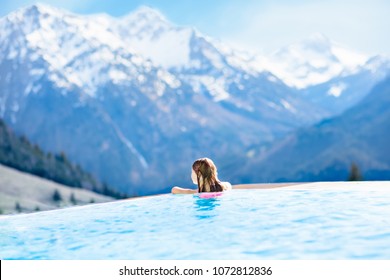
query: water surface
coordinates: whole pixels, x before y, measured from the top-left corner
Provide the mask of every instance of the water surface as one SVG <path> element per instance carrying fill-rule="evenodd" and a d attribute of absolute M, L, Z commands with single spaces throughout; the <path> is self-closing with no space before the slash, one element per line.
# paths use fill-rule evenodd
<path fill-rule="evenodd" d="M 165 195 L 147 198 L 128 200 L 20 215 L 4 216 L 0 218 L 0 259 L 7 259 L 390 259 L 390 192 L 377 191 L 326 190 L 302 190 L 275 189 L 271 190 L 233 190 L 215 198 L 206 199 L 193 195 Z"/>

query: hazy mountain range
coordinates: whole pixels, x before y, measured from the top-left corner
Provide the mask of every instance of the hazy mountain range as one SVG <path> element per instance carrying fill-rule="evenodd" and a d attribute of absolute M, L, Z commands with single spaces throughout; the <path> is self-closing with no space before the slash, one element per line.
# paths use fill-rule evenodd
<path fill-rule="evenodd" d="M 352 162 L 359 166 L 365 180 L 388 180 L 390 176 L 390 151 L 389 147 L 390 133 L 390 77 L 375 86 L 367 96 L 356 105 L 338 116 L 324 120 L 317 124 L 309 127 L 300 129 L 281 140 L 276 142 L 262 155 L 253 160 L 247 165 L 241 167 L 237 174 L 244 171 L 248 174 L 248 180 L 255 181 L 314 181 L 318 180 L 329 181 L 346 181 Z"/>
<path fill-rule="evenodd" d="M 102 180 L 129 194 L 145 194 L 166 191 L 174 184 L 188 186 L 191 162 L 196 158 L 206 156 L 213 158 L 220 169 L 222 179 L 243 183 L 258 179 L 250 174 L 273 144 L 301 127 L 307 127 L 342 113 L 361 101 L 375 85 L 389 74 L 389 59 L 380 56 L 368 57 L 345 48 L 317 33 L 307 40 L 279 50 L 267 57 L 235 50 L 202 34 L 194 28 L 176 26 L 154 9 L 143 7 L 121 18 L 113 18 L 107 15 L 78 15 L 45 5 L 38 4 L 19 9 L 0 19 L 0 117 L 19 134 L 25 135 L 33 142 L 54 153 L 65 152 L 69 158 Z M 278 180 L 278 176 L 272 176 L 276 168 L 267 179 Z"/>

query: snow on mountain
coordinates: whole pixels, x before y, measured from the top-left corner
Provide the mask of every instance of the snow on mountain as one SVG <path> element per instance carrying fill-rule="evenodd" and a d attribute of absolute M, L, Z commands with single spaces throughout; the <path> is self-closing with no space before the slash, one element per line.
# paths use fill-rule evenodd
<path fill-rule="evenodd" d="M 351 73 L 333 77 L 329 80 L 323 83 L 306 87 L 299 92 L 308 100 L 327 111 L 332 115 L 337 115 L 356 104 L 366 96 L 376 84 L 380 82 L 390 74 L 390 58 L 383 56 L 374 56 L 367 60 L 367 61 L 364 65 L 360 66 L 358 70 Z"/>
<path fill-rule="evenodd" d="M 336 83 L 338 84 L 333 84 L 329 90 L 328 90 L 327 94 L 335 97 L 339 97 L 346 88 L 346 85 L 343 83 Z"/>
<path fill-rule="evenodd" d="M 138 83 L 141 88 L 143 83 L 146 91 L 150 91 L 148 87 L 147 78 L 152 71 L 157 72 L 160 79 L 159 89 L 155 92 L 161 96 L 165 84 L 176 88 L 179 82 L 162 68 L 158 69 L 149 61 L 133 51 L 121 37 L 109 30 L 118 20 L 105 15 L 80 16 L 41 4 L 36 4 L 12 13 L 3 20 L 3 30 L 7 31 L 1 39 L 2 46 L 8 46 L 8 50 L 1 53 L 8 53 L 7 59 L 12 59 L 17 56 L 23 60 L 27 52 L 31 52 L 30 56 L 31 62 L 39 58 L 43 59 L 47 70 L 52 71 L 51 80 L 55 81 L 60 87 L 67 88 L 74 86 L 82 88 L 85 93 L 92 96 L 96 93 L 98 87 L 110 81 L 117 83 Z M 33 71 L 37 71 L 36 67 Z"/>
<path fill-rule="evenodd" d="M 339 44 L 332 41 L 322 34 L 318 33 L 312 35 L 307 39 L 300 42 L 280 49 L 272 54 L 268 57 L 258 57 L 256 62 L 262 69 L 267 69 L 283 80 L 287 85 L 301 89 L 310 86 L 326 82 L 335 77 L 339 76 L 348 75 L 357 72 L 365 63 L 368 59 L 368 56 L 346 48 Z"/>
<path fill-rule="evenodd" d="M 235 50 L 220 42 L 201 33 L 192 27 L 185 27 L 177 26 L 168 21 L 162 14 L 155 10 L 148 7 L 140 7 L 140 8 L 126 16 L 118 20 L 111 30 L 124 40 L 128 46 L 131 46 L 136 52 L 149 59 L 155 64 L 169 70 L 173 73 L 192 85 L 197 92 L 204 86 L 214 98 L 215 101 L 221 101 L 229 98 L 229 89 L 233 83 L 242 88 L 241 81 L 236 77 L 247 75 L 258 76 L 267 71 L 255 67 L 250 61 L 254 59 L 245 52 Z M 281 83 L 279 79 L 275 77 L 271 78 L 272 74 L 268 73 L 271 82 L 276 82 Z"/>
<path fill-rule="evenodd" d="M 146 6 L 142 6 L 133 12 L 123 17 L 116 21 L 116 25 L 111 28 L 111 31 L 117 34 L 130 46 L 138 53 L 152 60 L 154 63 L 167 69 L 174 68 L 200 68 L 202 63 L 194 54 L 203 50 L 203 55 L 212 62 L 213 66 L 217 68 L 221 68 L 225 66 L 223 60 L 220 56 L 221 53 L 225 55 L 229 52 L 231 57 L 234 52 L 225 45 L 202 34 L 193 27 L 185 27 L 177 26 L 170 22 L 158 11 Z M 203 48 L 207 45 L 213 46 L 213 51 L 210 46 L 207 50 Z M 232 59 L 239 60 L 237 57 Z"/>
<path fill-rule="evenodd" d="M 364 70 L 365 69 L 369 71 L 374 75 L 378 76 L 380 80 L 384 79 L 389 73 L 390 67 L 390 56 L 379 55 L 375 55 L 377 56 L 372 57 L 368 60 L 364 66 Z"/>
<path fill-rule="evenodd" d="M 171 23 L 158 11 L 148 7 L 143 6 L 131 13 L 117 20 L 115 25 L 111 26 L 111 31 L 116 34 L 129 46 L 145 57 L 150 59 L 156 64 L 166 68 L 182 66 L 189 63 L 189 47 L 188 43 L 193 31 L 191 28 L 184 28 L 176 27 Z"/>

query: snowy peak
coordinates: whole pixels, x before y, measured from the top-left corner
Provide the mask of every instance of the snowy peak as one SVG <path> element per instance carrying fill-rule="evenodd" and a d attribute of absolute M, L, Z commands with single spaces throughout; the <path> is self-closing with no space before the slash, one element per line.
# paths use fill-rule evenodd
<path fill-rule="evenodd" d="M 266 57 L 244 55 L 237 51 L 200 33 L 191 27 L 183 27 L 172 24 L 159 10 L 146 6 L 142 6 L 122 18 L 113 18 L 106 14 L 90 15 L 86 16 L 74 14 L 67 11 L 42 4 L 35 4 L 19 9 L 0 20 L 0 26 L 2 33 L 0 40 L 0 58 L 5 57 L 6 49 L 5 45 L 12 45 L 12 58 L 22 47 L 27 40 L 29 50 L 33 50 L 44 57 L 54 68 L 62 71 L 64 67 L 71 66 L 74 60 L 83 57 L 88 57 L 92 53 L 97 53 L 93 59 L 88 65 L 101 65 L 112 62 L 112 57 L 118 57 L 119 52 L 123 62 L 130 62 L 121 54 L 126 53 L 125 57 L 137 54 L 141 57 L 149 60 L 155 65 L 178 73 L 182 72 L 193 75 L 209 75 L 230 77 L 238 72 L 256 76 L 265 71 L 274 74 L 287 85 L 298 88 L 302 88 L 326 82 L 333 78 L 353 73 L 361 69 L 367 60 L 367 56 L 348 49 L 332 41 L 321 33 L 316 33 L 304 40 L 281 49 Z M 146 59 L 138 59 L 141 64 Z"/>
<path fill-rule="evenodd" d="M 315 33 L 308 38 L 301 41 L 300 42 L 283 47 L 272 54 L 272 57 L 277 58 L 283 59 L 288 58 L 286 59 L 291 59 L 291 57 L 302 60 L 303 58 L 302 56 L 308 53 L 311 53 L 311 55 L 318 55 L 322 56 L 326 55 L 332 57 L 331 48 L 331 41 L 324 35 L 320 33 Z"/>
<path fill-rule="evenodd" d="M 59 87 L 69 89 L 76 85 L 90 96 L 94 96 L 99 87 L 107 83 L 119 83 L 123 84 L 142 83 L 140 88 L 151 91 L 148 86 L 149 79 L 154 79 L 157 72 L 164 76 L 167 71 L 157 69 L 148 61 L 141 56 L 135 53 L 129 44 L 113 28 L 119 21 L 103 14 L 86 16 L 76 15 L 41 4 L 37 4 L 20 9 L 9 16 L 8 20 L 0 22 L 0 29 L 4 32 L 0 39 L 0 63 L 3 58 L 7 58 L 15 64 L 18 60 L 21 65 L 30 65 L 34 67 L 32 73 L 38 72 L 42 74 L 46 73 L 51 81 L 55 82 Z M 166 81 L 162 78 L 158 80 L 164 85 Z M 37 63 L 41 60 L 45 63 Z"/>
<path fill-rule="evenodd" d="M 307 38 L 302 41 L 301 45 L 307 48 L 308 49 L 320 51 L 328 50 L 331 46 L 332 43 L 328 37 L 321 33 L 314 33 Z"/>
<path fill-rule="evenodd" d="M 372 72 L 378 72 L 382 73 L 383 78 L 390 70 L 390 57 L 386 56 L 378 55 L 373 57 L 372 57 L 366 62 L 365 67 L 367 69 L 371 71 Z"/>
<path fill-rule="evenodd" d="M 115 34 L 128 46 L 144 57 L 151 60 L 155 64 L 166 68 L 175 67 L 188 63 L 189 52 L 188 45 L 192 30 L 191 28 L 186 28 L 178 27 L 169 22 L 160 12 L 152 8 L 146 6 L 142 6 L 135 11 L 121 18 L 110 28 L 111 32 Z"/>
<path fill-rule="evenodd" d="M 121 34 L 125 36 L 124 39 L 129 39 L 134 36 L 140 40 L 148 39 L 151 40 L 157 40 L 163 32 L 170 30 L 174 27 L 159 11 L 147 6 L 142 6 L 133 12 L 121 18 L 118 23 L 118 27 L 121 31 Z"/>
<path fill-rule="evenodd" d="M 302 41 L 280 49 L 274 53 L 267 59 L 262 58 L 261 63 L 265 69 L 268 69 L 277 75 L 289 85 L 297 88 L 301 88 L 325 82 L 336 76 L 350 74 L 355 72 L 367 61 L 368 57 L 364 55 L 346 48 L 337 43 L 333 42 L 324 35 L 320 33 L 315 33 L 308 38 Z"/>
<path fill-rule="evenodd" d="M 228 56 L 230 61 L 243 64 L 241 57 L 236 57 L 235 52 L 228 47 L 206 36 L 192 27 L 178 26 L 171 23 L 158 11 L 152 8 L 146 6 L 142 6 L 135 11 L 124 17 L 119 21 L 114 31 L 133 48 L 136 52 L 149 59 L 158 65 L 170 69 L 174 69 L 178 71 L 185 71 L 199 74 L 200 72 L 204 73 L 205 69 L 215 69 L 220 72 L 223 68 L 229 68 L 225 61 Z"/>
<path fill-rule="evenodd" d="M 28 16 L 29 15 L 37 16 L 42 15 L 56 15 L 65 13 L 69 13 L 65 10 L 64 10 L 40 3 L 36 3 L 26 7 L 22 8 L 22 11 L 24 11 L 24 14 Z"/>
<path fill-rule="evenodd" d="M 23 7 L 7 15 L 6 18 L 11 22 L 21 22 L 26 19 L 30 20 L 34 20 L 38 22 L 43 19 L 50 17 L 55 18 L 62 18 L 68 15 L 73 15 L 69 11 L 54 7 L 45 4 L 37 3 L 27 6 Z"/>
<path fill-rule="evenodd" d="M 148 6 L 141 6 L 135 10 L 124 17 L 123 18 L 124 20 L 135 21 L 135 20 L 152 23 L 153 22 L 164 22 L 168 23 L 168 21 L 162 13 L 161 13 L 157 10 Z"/>

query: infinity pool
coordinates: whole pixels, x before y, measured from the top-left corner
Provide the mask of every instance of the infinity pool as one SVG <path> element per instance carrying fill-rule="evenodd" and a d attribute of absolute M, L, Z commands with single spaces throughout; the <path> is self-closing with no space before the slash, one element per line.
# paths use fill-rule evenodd
<path fill-rule="evenodd" d="M 201 198 L 195 195 L 164 195 L 147 198 L 119 201 L 22 215 L 4 216 L 0 218 L 0 259 L 7 259 L 390 259 L 390 191 L 373 190 L 333 189 L 301 189 L 281 188 L 269 190 L 234 190 L 227 192 L 216 198 Z"/>

